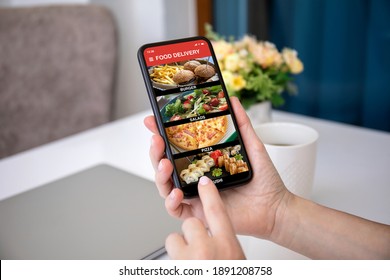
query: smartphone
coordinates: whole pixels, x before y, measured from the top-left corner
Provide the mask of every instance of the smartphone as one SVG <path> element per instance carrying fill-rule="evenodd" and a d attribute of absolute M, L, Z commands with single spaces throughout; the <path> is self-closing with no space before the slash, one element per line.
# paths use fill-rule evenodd
<path fill-rule="evenodd" d="M 203 37 L 192 37 L 183 39 L 147 44 L 141 47 L 138 52 L 138 59 L 158 128 L 161 135 L 165 141 L 167 158 L 172 161 L 174 168 L 172 177 L 175 187 L 180 188 L 187 199 L 198 195 L 197 186 L 198 181 L 201 176 L 207 176 L 215 183 L 218 189 L 222 190 L 244 184 L 252 178 L 252 169 L 235 118 L 217 60 L 210 41 Z"/>

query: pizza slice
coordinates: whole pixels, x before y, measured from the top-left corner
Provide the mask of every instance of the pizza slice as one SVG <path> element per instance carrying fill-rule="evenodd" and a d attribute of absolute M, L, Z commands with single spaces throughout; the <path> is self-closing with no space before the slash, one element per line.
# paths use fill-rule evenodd
<path fill-rule="evenodd" d="M 210 128 L 205 128 L 201 130 L 198 130 L 198 134 L 197 139 L 199 148 L 202 148 L 214 145 L 217 143 L 224 137 L 225 133 L 222 132 L 216 129 L 211 128 L 209 127 Z"/>
<path fill-rule="evenodd" d="M 181 149 L 186 150 L 192 150 L 206 147 L 214 145 L 219 142 L 223 138 L 226 133 L 227 129 L 228 118 L 225 116 L 218 117 L 209 119 L 196 122 L 179 125 L 166 128 L 166 130 L 170 143 L 176 146 Z"/>
<path fill-rule="evenodd" d="M 220 141 L 224 136 L 227 130 L 227 119 L 226 115 L 221 117 L 218 117 L 205 120 L 197 123 L 197 131 L 198 135 L 197 139 L 199 143 L 199 148 L 201 148 L 214 145 Z"/>
<path fill-rule="evenodd" d="M 224 133 L 226 133 L 228 124 L 228 120 L 227 116 L 220 116 L 222 117 L 218 117 L 210 119 L 210 123 L 211 127 L 212 127 Z"/>
<path fill-rule="evenodd" d="M 182 124 L 184 125 L 180 125 L 167 128 L 166 130 L 169 141 L 174 145 L 182 149 L 187 150 L 193 150 L 198 148 L 198 142 L 196 138 L 197 134 L 196 131 L 196 127 L 190 124 Z"/>

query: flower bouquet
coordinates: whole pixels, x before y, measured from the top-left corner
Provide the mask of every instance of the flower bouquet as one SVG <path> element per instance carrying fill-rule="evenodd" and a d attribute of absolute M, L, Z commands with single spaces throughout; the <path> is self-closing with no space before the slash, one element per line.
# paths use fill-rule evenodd
<path fill-rule="evenodd" d="M 207 36 L 212 42 L 224 80 L 230 96 L 237 96 L 245 108 L 248 108 L 254 104 L 269 100 L 275 106 L 281 106 L 285 102 L 282 93 L 287 92 L 294 95 L 297 91 L 296 85 L 293 82 L 292 74 L 298 74 L 303 71 L 303 64 L 299 58 L 296 51 L 290 48 L 283 48 L 280 53 L 273 43 L 265 41 L 258 41 L 253 37 L 246 35 L 240 41 L 235 41 L 234 38 L 227 40 L 213 31 L 211 25 L 206 26 Z"/>

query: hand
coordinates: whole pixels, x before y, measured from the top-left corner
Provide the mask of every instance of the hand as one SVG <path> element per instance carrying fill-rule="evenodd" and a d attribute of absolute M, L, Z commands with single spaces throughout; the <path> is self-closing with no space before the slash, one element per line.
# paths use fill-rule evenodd
<path fill-rule="evenodd" d="M 166 248 L 169 256 L 173 259 L 244 259 L 245 257 L 241 247 L 237 239 L 223 202 L 216 187 L 210 179 L 204 176 L 200 178 L 198 186 L 199 196 L 207 223 L 209 224 L 209 233 L 203 223 L 198 219 L 193 217 L 187 219 L 183 222 L 182 229 L 184 236 L 177 233 L 170 234 L 166 241 Z"/>
<path fill-rule="evenodd" d="M 235 231 L 240 234 L 250 235 L 259 237 L 269 239 L 273 232 L 275 222 L 279 212 L 283 213 L 283 201 L 287 201 L 290 194 L 285 187 L 270 159 L 262 143 L 254 131 L 249 119 L 237 98 L 231 98 L 231 103 L 237 119 L 237 123 L 253 169 L 253 179 L 247 185 L 231 189 L 221 192 L 221 196 Z M 165 198 L 165 205 L 167 210 L 170 215 L 183 219 L 191 217 L 196 217 L 205 223 L 207 223 L 201 202 L 198 198 L 188 200 L 183 198 L 183 194 L 181 190 L 174 187 L 171 178 L 173 167 L 172 163 L 164 157 L 165 144 L 158 131 L 155 120 L 152 115 L 144 119 L 145 126 L 154 133 L 152 137 L 150 152 L 149 153 L 152 164 L 156 172 L 155 179 L 160 195 Z"/>
<path fill-rule="evenodd" d="M 180 245 L 171 246 L 169 242 L 180 242 L 177 235 L 169 238 L 167 242 L 167 247 L 171 248 L 172 257 L 187 258 L 191 255 L 176 253 L 174 247 L 178 246 L 187 252 L 199 244 L 203 245 L 203 250 L 196 250 L 198 255 L 192 255 L 199 258 L 224 258 L 219 254 L 227 254 L 226 258 L 241 258 L 239 247 L 235 245 L 231 232 L 221 235 L 221 228 L 227 229 L 231 225 L 236 233 L 250 235 L 267 239 L 312 258 L 337 259 L 343 258 L 350 259 L 356 258 L 365 259 L 390 259 L 390 226 L 373 222 L 345 213 L 331 209 L 293 195 L 286 189 L 270 159 L 263 145 L 255 133 L 247 116 L 237 98 L 231 98 L 231 104 L 237 118 L 237 123 L 253 169 L 253 180 L 244 186 L 227 190 L 220 193 L 225 208 L 223 212 L 220 207 L 207 208 L 209 204 L 203 194 L 206 190 L 199 191 L 201 198 L 185 200 L 180 189 L 174 188 L 171 178 L 173 167 L 171 162 L 164 157 L 165 144 L 159 133 L 153 116 L 145 118 L 145 124 L 153 133 L 150 151 L 150 158 L 156 172 L 155 176 L 156 182 L 160 195 L 164 197 L 167 211 L 173 216 L 184 219 L 195 217 L 184 222 L 184 237 Z M 229 216 L 230 222 L 219 223 L 211 213 L 224 212 Z M 227 252 L 221 251 L 221 244 L 216 236 L 228 243 Z M 205 229 L 199 221 L 210 228 L 211 237 L 206 238 Z M 200 236 L 192 238 L 194 233 Z M 203 239 L 202 243 L 194 241 Z"/>

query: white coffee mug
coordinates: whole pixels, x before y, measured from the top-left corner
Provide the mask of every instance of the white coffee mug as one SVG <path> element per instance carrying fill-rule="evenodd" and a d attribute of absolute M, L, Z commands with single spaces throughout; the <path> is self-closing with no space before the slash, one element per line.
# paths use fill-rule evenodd
<path fill-rule="evenodd" d="M 264 144 L 269 155 L 287 188 L 296 195 L 309 199 L 311 195 L 315 172 L 316 152 L 316 146 L 319 135 L 317 131 L 310 127 L 298 123 L 278 122 L 270 122 L 256 126 L 255 131 Z"/>

